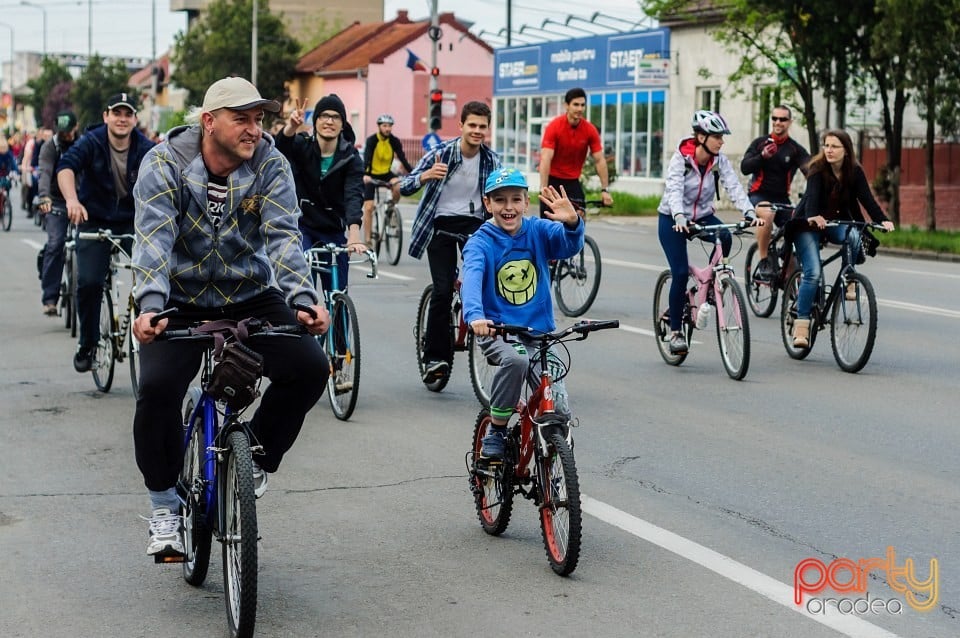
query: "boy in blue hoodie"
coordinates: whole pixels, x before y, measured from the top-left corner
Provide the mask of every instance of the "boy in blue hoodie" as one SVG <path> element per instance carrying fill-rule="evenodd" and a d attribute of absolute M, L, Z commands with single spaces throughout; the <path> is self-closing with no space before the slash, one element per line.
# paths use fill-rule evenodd
<path fill-rule="evenodd" d="M 496 338 L 491 326 L 498 323 L 529 326 L 534 332 L 553 332 L 555 326 L 550 288 L 549 260 L 570 258 L 582 249 L 584 240 L 584 224 L 562 188 L 559 192 L 550 185 L 541 191 L 540 198 L 551 210 L 544 213 L 547 219 L 524 216 L 529 206 L 528 187 L 523 174 L 514 168 L 503 168 L 491 173 L 484 185 L 484 206 L 493 216 L 473 234 L 464 247 L 461 290 L 465 320 L 478 337 L 485 356 L 498 367 L 491 385 L 491 428 L 483 440 L 481 456 L 485 458 L 503 458 L 507 421 L 515 410 L 536 349 L 529 344 L 505 342 Z M 539 379 L 539 371 L 534 371 L 533 378 Z M 557 394 L 562 394 L 562 388 L 556 388 Z"/>

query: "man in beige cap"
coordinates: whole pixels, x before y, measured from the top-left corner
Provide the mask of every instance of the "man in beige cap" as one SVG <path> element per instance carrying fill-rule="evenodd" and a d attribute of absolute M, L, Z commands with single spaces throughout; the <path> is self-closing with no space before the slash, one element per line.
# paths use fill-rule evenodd
<path fill-rule="evenodd" d="M 180 503 L 175 487 L 182 464 L 182 425 L 180 408 L 187 389 L 200 367 L 203 349 L 188 341 L 153 340 L 168 327 L 178 328 L 205 320 L 260 318 L 275 325 L 301 322 L 313 335 L 326 332 L 330 316 L 319 303 L 301 247 L 298 220 L 300 215 L 290 166 L 261 128 L 265 111 L 279 112 L 280 104 L 263 98 L 252 84 L 238 76 L 217 81 L 207 90 L 197 123 L 173 129 L 144 159 L 134 192 L 136 207 L 133 259 L 139 315 L 134 324 L 134 334 L 142 344 L 140 352 L 141 377 L 134 421 L 135 455 L 151 499 L 149 555 L 177 555 L 185 552 L 181 531 Z M 258 497 L 265 491 L 267 474 L 276 471 L 285 452 L 294 444 L 306 414 L 322 395 L 330 367 L 316 339 L 304 338 L 251 341 L 246 344 L 261 354 L 270 383 L 251 422 L 253 433 L 265 452 L 255 458 L 254 485 Z M 150 319 L 160 311 L 176 307 L 177 313 L 151 327 Z M 315 315 L 292 309 L 293 304 L 310 305 Z"/>

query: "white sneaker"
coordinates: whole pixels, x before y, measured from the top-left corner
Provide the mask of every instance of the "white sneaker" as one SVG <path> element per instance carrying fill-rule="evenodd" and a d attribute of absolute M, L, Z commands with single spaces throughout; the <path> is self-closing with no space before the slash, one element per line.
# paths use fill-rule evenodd
<path fill-rule="evenodd" d="M 147 549 L 147 555 L 183 554 L 185 552 L 181 534 L 181 518 L 178 514 L 174 514 L 167 508 L 158 508 L 153 511 L 149 521 L 150 539 Z"/>
<path fill-rule="evenodd" d="M 255 497 L 258 499 L 262 497 L 267 488 L 268 480 L 268 474 L 255 462 L 253 462 L 252 469 L 252 473 Z"/>

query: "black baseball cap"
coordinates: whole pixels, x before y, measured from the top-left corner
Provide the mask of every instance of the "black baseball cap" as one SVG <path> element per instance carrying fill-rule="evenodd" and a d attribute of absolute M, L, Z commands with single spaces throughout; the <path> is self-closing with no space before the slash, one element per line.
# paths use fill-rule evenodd
<path fill-rule="evenodd" d="M 77 124 L 77 116 L 71 111 L 61 111 L 56 116 L 55 127 L 57 132 L 64 132 L 72 130 Z"/>
<path fill-rule="evenodd" d="M 135 114 L 137 111 L 136 100 L 133 94 L 122 92 L 124 93 L 119 93 L 112 96 L 107 100 L 106 110 L 111 110 L 120 106 L 125 106 L 132 110 Z"/>

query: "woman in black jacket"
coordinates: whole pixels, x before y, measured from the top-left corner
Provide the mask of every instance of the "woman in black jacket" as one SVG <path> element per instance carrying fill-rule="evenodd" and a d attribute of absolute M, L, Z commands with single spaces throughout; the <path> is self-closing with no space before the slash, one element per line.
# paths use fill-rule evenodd
<path fill-rule="evenodd" d="M 794 324 L 794 347 L 808 347 L 810 314 L 821 273 L 819 250 L 822 233 L 830 243 L 844 245 L 843 264 L 856 263 L 861 244 L 859 227 L 847 225 L 826 227 L 827 221 L 836 220 L 864 221 L 861 204 L 872 220 L 881 223 L 889 232 L 895 228 L 886 216 L 871 193 L 864 171 L 855 158 L 852 142 L 848 134 L 841 130 L 828 130 L 823 134 L 821 150 L 808 164 L 806 191 L 795 213 L 795 219 L 807 220 L 794 237 L 797 254 L 801 262 L 803 275 L 798 293 L 797 306 L 798 318 Z"/>
<path fill-rule="evenodd" d="M 295 108 L 276 140 L 277 147 L 289 160 L 294 172 L 297 194 L 302 214 L 299 224 L 305 250 L 317 244 L 332 243 L 349 246 L 354 252 L 363 253 L 368 249 L 361 239 L 363 192 L 363 163 L 354 145 L 356 138 L 353 129 L 346 120 L 345 107 L 336 93 L 320 98 L 313 110 L 313 135 L 297 135 L 296 131 L 304 123 L 304 109 Z M 349 254 L 341 253 L 338 257 L 339 281 L 343 289 L 347 288 Z M 330 289 L 330 274 L 321 274 L 324 291 Z"/>

